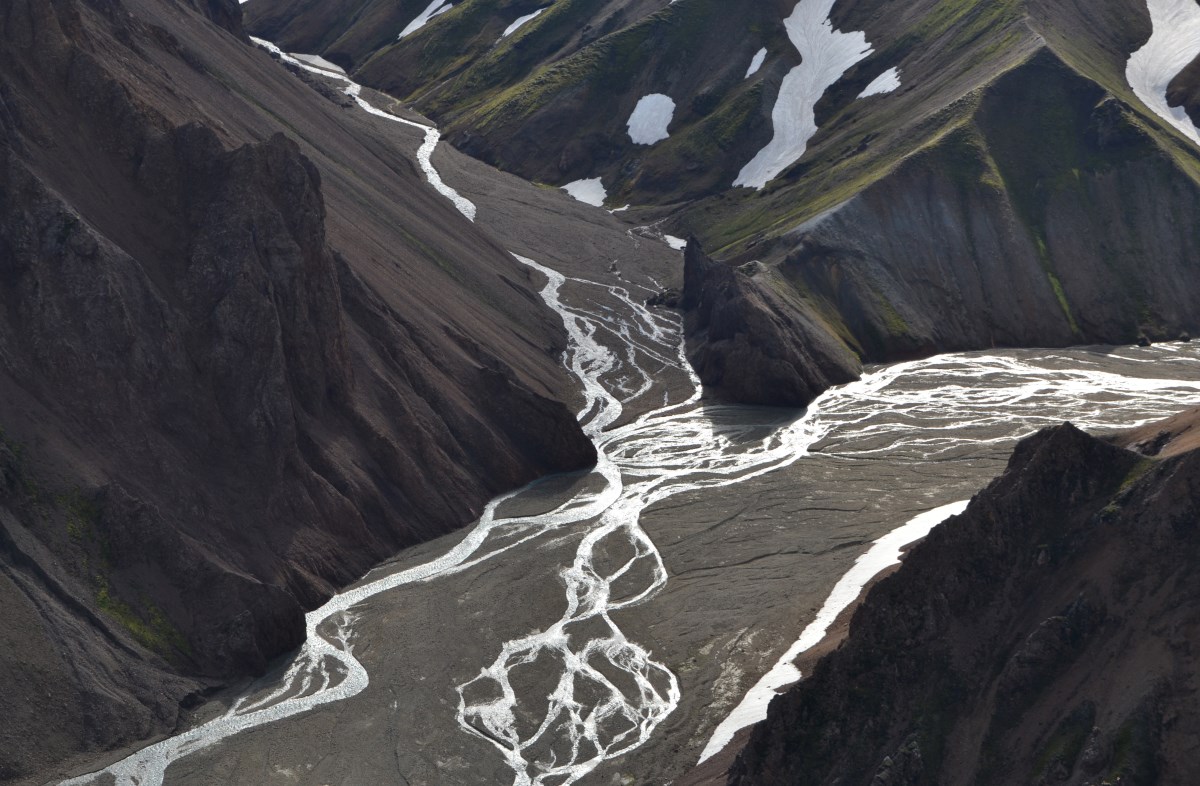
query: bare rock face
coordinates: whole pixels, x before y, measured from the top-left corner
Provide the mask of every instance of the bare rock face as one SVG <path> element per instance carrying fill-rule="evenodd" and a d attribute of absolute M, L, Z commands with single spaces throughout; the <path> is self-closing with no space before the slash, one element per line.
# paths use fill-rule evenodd
<path fill-rule="evenodd" d="M 426 305 L 403 312 L 360 271 L 387 282 L 357 245 L 344 254 L 330 242 L 323 176 L 295 141 L 279 133 L 245 144 L 231 143 L 229 130 L 254 122 L 192 52 L 202 48 L 118 2 L 16 0 L 0 19 L 0 603 L 5 609 L 0 658 L 0 745 L 0 780 L 22 781 L 61 765 L 171 730 L 185 705 L 226 680 L 258 672 L 304 639 L 304 612 L 397 550 L 472 522 L 489 498 L 549 472 L 578 469 L 595 462 L 595 451 L 564 404 L 547 396 L 561 382 L 500 351 L 553 353 L 559 340 L 530 316 L 528 334 L 489 333 L 502 316 L 486 301 L 422 276 L 424 261 L 400 258 Z M 208 23 L 236 17 L 237 3 L 214 2 L 183 16 L 178 30 L 211 42 L 206 57 L 243 57 L 242 44 Z M 515 264 L 478 239 L 478 276 L 507 275 Z M 329 102 L 283 72 L 300 112 Z M 326 137 L 344 148 L 355 141 L 340 125 Z M 393 212 L 396 223 L 421 220 Z"/>
<path fill-rule="evenodd" d="M 829 387 L 856 379 L 861 367 L 855 357 L 809 317 L 807 311 L 782 302 L 768 281 L 774 274 L 752 263 L 736 269 L 707 258 L 694 239 L 690 240 L 685 252 L 685 283 L 680 305 L 687 315 L 690 360 L 707 389 L 742 403 L 802 408 Z"/>
<path fill-rule="evenodd" d="M 1173 107 L 1183 107 L 1188 114 L 1194 124 L 1200 126 L 1200 57 L 1194 60 L 1169 83 L 1167 92 L 1168 104 Z"/>
<path fill-rule="evenodd" d="M 1157 463 L 1063 425 L 1034 435 L 1018 446 L 1005 473 L 977 496 L 965 513 L 944 523 L 911 552 L 899 570 L 872 589 L 853 619 L 848 640 L 801 683 L 772 703 L 768 719 L 758 726 L 729 774 L 729 784 L 1013 784 L 1184 783 L 1200 764 L 1190 738 L 1200 726 L 1200 715 L 1188 699 L 1200 673 L 1195 653 L 1186 644 L 1197 632 L 1195 561 L 1200 554 L 1196 485 L 1200 476 L 1200 453 L 1190 452 Z"/>

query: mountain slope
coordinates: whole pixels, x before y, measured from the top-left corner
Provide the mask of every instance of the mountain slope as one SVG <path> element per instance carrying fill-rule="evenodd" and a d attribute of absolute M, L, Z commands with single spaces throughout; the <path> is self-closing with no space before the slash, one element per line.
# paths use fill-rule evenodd
<path fill-rule="evenodd" d="M 846 642 L 820 662 L 811 676 L 772 703 L 768 719 L 756 728 L 730 774 L 730 784 L 812 783 L 873 784 L 1185 783 L 1198 766 L 1192 740 L 1200 720 L 1191 701 L 1199 666 L 1188 643 L 1196 634 L 1194 563 L 1198 546 L 1195 485 L 1200 474 L 1200 454 L 1192 451 L 1156 462 L 1091 437 L 1066 424 L 1031 437 L 1018 447 L 1004 475 L 975 497 L 967 511 L 940 526 L 908 556 L 899 570 L 872 589 L 854 616 Z"/>
<path fill-rule="evenodd" d="M 0 19 L 0 422 L 0 593 L 7 611 L 0 671 L 0 780 L 18 780 L 173 728 L 182 702 L 225 680 L 256 672 L 303 639 L 303 612 L 398 549 L 472 521 L 489 498 L 544 473 L 584 467 L 595 453 L 562 400 L 575 396 L 558 363 L 562 327 L 539 309 L 525 270 L 428 186 L 391 133 L 298 80 L 243 38 L 235 2 L 200 3 L 197 8 L 139 0 L 14 0 Z"/>
<path fill-rule="evenodd" d="M 396 41 L 417 3 L 398 9 L 390 27 L 342 17 L 344 47 L 296 32 L 332 24 L 331 11 L 290 0 L 251 0 L 250 27 L 295 47 L 314 46 L 356 70 L 357 77 L 408 98 L 446 124 L 461 149 L 534 180 L 556 183 L 598 176 L 608 190 L 608 205 L 634 203 L 633 220 L 665 219 L 677 235 L 693 234 L 713 258 L 738 266 L 757 260 L 800 323 L 820 325 L 863 363 L 960 349 L 1125 342 L 1197 331 L 1196 216 L 1200 161 L 1194 144 L 1137 98 L 1125 74 L 1130 55 L 1149 41 L 1153 26 L 1144 0 L 1079 2 L 923 0 L 900 7 L 878 0 L 735 3 L 689 0 L 657 6 L 554 2 L 507 38 L 497 34 L 526 5 L 466 0 Z M 625 125 L 648 94 L 666 94 L 675 104 L 664 141 L 635 145 Z M 1187 102 L 1187 75 L 1173 87 L 1176 102 Z M 767 51 L 760 69 L 746 75 L 758 49 Z M 780 153 L 775 164 L 756 164 L 763 152 Z M 375 35 L 370 46 L 353 32 L 370 27 Z M 778 403 L 803 404 L 812 396 L 781 397 Z M 745 176 L 763 188 L 732 187 Z M 770 341 L 743 327 L 748 342 Z M 821 388 L 816 376 L 800 387 Z"/>

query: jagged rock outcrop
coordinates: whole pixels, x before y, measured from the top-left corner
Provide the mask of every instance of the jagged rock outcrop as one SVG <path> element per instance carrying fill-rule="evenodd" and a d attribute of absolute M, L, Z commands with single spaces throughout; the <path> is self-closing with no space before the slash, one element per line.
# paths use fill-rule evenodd
<path fill-rule="evenodd" d="M 596 454 L 561 398 L 572 391 L 557 362 L 564 339 L 551 316 L 537 315 L 532 285 L 521 268 L 424 184 L 412 164 L 336 114 L 344 111 L 210 21 L 234 20 L 237 4 L 211 3 L 194 12 L 148 0 L 14 0 L 0 17 L 0 594 L 5 609 L 0 678 L 0 780 L 17 782 L 174 728 L 182 707 L 224 681 L 257 672 L 304 639 L 304 612 L 403 547 L 450 531 L 473 520 L 490 497 L 550 472 L 583 468 Z"/>
<path fill-rule="evenodd" d="M 1200 57 L 1197 57 L 1169 83 L 1167 92 L 1168 104 L 1173 107 L 1183 107 L 1188 114 L 1194 124 L 1200 127 Z"/>
<path fill-rule="evenodd" d="M 1200 480 L 1200 454 L 1194 451 L 1156 462 L 1063 425 L 1032 436 L 1018 445 L 1004 474 L 976 496 L 965 513 L 944 523 L 908 555 L 900 569 L 877 584 L 854 615 L 846 641 L 798 685 L 771 703 L 768 719 L 757 727 L 730 773 L 729 784 L 1014 784 L 1185 783 L 1200 765 L 1190 741 L 1200 726 L 1200 715 L 1189 698 L 1200 675 L 1200 664 L 1188 643 L 1198 634 L 1196 559 L 1200 557 L 1196 485 Z"/>
<path fill-rule="evenodd" d="M 749 404 L 797 407 L 805 406 L 829 387 L 856 379 L 861 369 L 856 357 L 809 316 L 807 311 L 783 303 L 773 283 L 774 272 L 752 262 L 735 269 L 706 257 L 693 237 L 685 250 L 685 283 L 679 306 L 685 311 L 689 340 L 688 357 L 707 390 L 713 393 Z"/>

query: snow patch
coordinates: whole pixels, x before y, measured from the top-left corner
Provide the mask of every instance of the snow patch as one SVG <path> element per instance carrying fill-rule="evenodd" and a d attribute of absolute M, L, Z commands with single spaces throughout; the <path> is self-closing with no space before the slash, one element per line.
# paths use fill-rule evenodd
<path fill-rule="evenodd" d="M 871 96 L 893 92 L 901 86 L 900 73 L 896 67 L 892 67 L 881 74 L 866 87 L 858 96 L 859 99 Z"/>
<path fill-rule="evenodd" d="M 1195 143 L 1200 144 L 1200 132 L 1182 107 L 1169 107 L 1166 94 L 1168 85 L 1200 52 L 1200 6 L 1193 0 L 1146 0 L 1153 28 L 1151 37 L 1144 46 L 1131 55 L 1127 64 L 1126 77 L 1134 93 L 1152 112 L 1177 129 Z"/>
<path fill-rule="evenodd" d="M 433 0 L 428 7 L 405 27 L 398 36 L 396 40 L 401 40 L 424 26 L 433 18 L 450 10 L 453 6 L 453 4 L 444 0 Z"/>
<path fill-rule="evenodd" d="M 533 20 L 547 9 L 543 8 L 518 18 L 506 28 L 502 34 L 501 38 L 508 37 L 528 22 Z"/>
<path fill-rule="evenodd" d="M 814 108 L 827 89 L 837 82 L 847 70 L 873 52 L 862 31 L 846 33 L 835 30 L 829 17 L 835 0 L 800 0 L 790 16 L 784 22 L 789 38 L 802 57 L 802 62 L 785 76 L 772 115 L 774 138 L 741 171 L 733 185 L 760 189 L 803 156 L 809 141 L 817 132 Z"/>
<path fill-rule="evenodd" d="M 293 57 L 315 67 L 340 75 L 346 75 L 345 70 L 333 63 L 317 55 L 303 54 L 298 54 L 292 53 Z"/>
<path fill-rule="evenodd" d="M 562 186 L 563 190 L 577 200 L 598 207 L 603 205 L 607 193 L 600 178 L 578 180 Z"/>
<path fill-rule="evenodd" d="M 910 544 L 924 537 L 948 517 L 962 513 L 970 501 L 960 501 L 922 513 L 897 529 L 878 539 L 866 553 L 862 555 L 836 585 L 814 620 L 805 628 L 797 642 L 787 650 L 777 663 L 746 695 L 738 706 L 717 727 L 701 755 L 699 762 L 705 761 L 728 745 L 738 731 L 766 719 L 768 704 L 780 689 L 801 679 L 801 674 L 794 664 L 796 658 L 822 641 L 835 621 L 860 595 L 864 586 L 883 570 L 899 563 L 902 550 Z"/>
<path fill-rule="evenodd" d="M 688 240 L 673 236 L 664 234 L 663 237 L 664 241 L 674 250 L 681 251 L 685 249 Z"/>
<path fill-rule="evenodd" d="M 753 57 L 744 78 L 748 78 L 759 71 L 765 60 L 767 53 L 767 49 L 764 47 L 759 50 Z"/>
<path fill-rule="evenodd" d="M 650 145 L 669 137 L 668 128 L 675 110 L 675 101 L 666 95 L 656 93 L 647 95 L 640 99 L 628 121 L 628 132 L 634 144 Z"/>

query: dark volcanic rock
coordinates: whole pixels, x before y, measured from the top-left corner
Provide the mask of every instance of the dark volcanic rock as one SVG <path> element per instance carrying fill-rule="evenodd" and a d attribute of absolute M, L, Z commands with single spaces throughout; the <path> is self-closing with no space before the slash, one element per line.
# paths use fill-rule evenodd
<path fill-rule="evenodd" d="M 694 238 L 689 241 L 685 254 L 685 283 L 680 305 L 687 315 L 690 360 L 707 389 L 745 404 L 803 407 L 829 387 L 856 379 L 861 366 L 853 355 L 808 317 L 807 312 L 782 302 L 769 281 L 775 273 L 755 268 L 754 262 L 738 270 L 707 258 Z"/>
<path fill-rule="evenodd" d="M 1200 57 L 1197 57 L 1170 82 L 1167 91 L 1168 104 L 1173 107 L 1183 107 L 1195 125 L 1200 126 Z"/>
<path fill-rule="evenodd" d="M 1193 567 L 1199 557 L 1200 453 L 1192 452 L 1156 463 L 1064 426 L 1041 432 L 1018 445 L 1005 474 L 977 496 L 963 515 L 950 519 L 913 550 L 899 570 L 873 588 L 853 618 L 848 639 L 800 684 L 775 701 L 730 772 L 729 784 L 878 784 L 1184 783 L 1200 764 L 1192 740 L 1200 726 L 1200 715 L 1189 698 L 1200 677 L 1200 664 L 1188 643 L 1200 632 L 1199 585 Z"/>
<path fill-rule="evenodd" d="M 523 270 L 426 186 L 408 161 L 271 61 L 208 21 L 236 31 L 237 3 L 202 3 L 199 12 L 163 3 L 15 0 L 0 17 L 0 601 L 0 716 L 0 780 L 20 781 L 174 728 L 182 702 L 222 681 L 263 671 L 270 660 L 301 643 L 304 612 L 399 549 L 469 523 L 490 497 L 550 472 L 583 468 L 595 461 L 594 449 L 559 396 L 571 391 L 556 359 L 564 338 L 551 316 L 541 316 Z M 237 95 L 212 73 L 240 74 Z M 277 132 L 280 119 L 295 131 L 294 139 Z"/>

